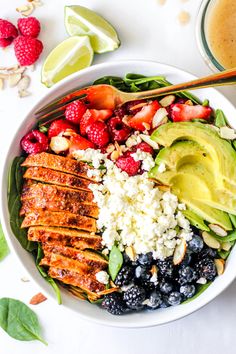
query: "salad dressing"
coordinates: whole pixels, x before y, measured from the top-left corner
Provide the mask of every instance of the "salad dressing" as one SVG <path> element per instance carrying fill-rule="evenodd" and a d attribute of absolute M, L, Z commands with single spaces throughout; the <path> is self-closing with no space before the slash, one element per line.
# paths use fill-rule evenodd
<path fill-rule="evenodd" d="M 207 37 L 210 48 L 212 52 L 215 57 L 223 67 L 227 69 L 231 68 L 236 67 L 236 0 L 218 0 L 214 6 L 213 6 L 208 18 L 207 31 Z"/>

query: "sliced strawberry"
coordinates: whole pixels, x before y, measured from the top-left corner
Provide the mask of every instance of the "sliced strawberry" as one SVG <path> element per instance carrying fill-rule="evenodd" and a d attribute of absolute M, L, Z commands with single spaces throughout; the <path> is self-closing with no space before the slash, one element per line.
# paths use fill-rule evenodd
<path fill-rule="evenodd" d="M 113 112 L 111 109 L 105 109 L 101 110 L 93 109 L 87 109 L 80 121 L 80 131 L 82 135 L 86 135 L 87 131 L 87 128 L 96 121 L 98 120 L 102 120 L 103 121 L 107 119 L 112 116 Z"/>
<path fill-rule="evenodd" d="M 137 113 L 135 115 L 128 118 L 128 125 L 133 128 L 137 130 L 143 131 L 146 129 L 145 125 L 142 124 L 144 123 L 149 124 L 151 127 L 152 120 L 157 110 L 161 107 L 158 101 L 152 101 L 152 102 L 142 107 L 142 109 Z"/>
<path fill-rule="evenodd" d="M 70 144 L 69 154 L 71 154 L 76 150 L 85 150 L 89 148 L 95 148 L 95 145 L 91 142 L 85 138 L 81 136 L 78 134 L 77 134 L 70 137 L 70 141 L 71 145 Z"/>
<path fill-rule="evenodd" d="M 76 129 L 74 125 L 67 121 L 63 119 L 60 119 L 53 121 L 50 126 L 48 130 L 48 137 L 50 138 L 59 135 L 59 134 L 64 132 L 68 129 L 70 129 L 76 132 Z"/>
<path fill-rule="evenodd" d="M 191 105 L 176 103 L 178 104 L 175 104 L 171 105 L 171 117 L 174 122 L 190 121 L 194 119 L 203 119 L 207 120 L 211 117 L 212 109 L 209 107 L 205 107 L 201 105 Z"/>

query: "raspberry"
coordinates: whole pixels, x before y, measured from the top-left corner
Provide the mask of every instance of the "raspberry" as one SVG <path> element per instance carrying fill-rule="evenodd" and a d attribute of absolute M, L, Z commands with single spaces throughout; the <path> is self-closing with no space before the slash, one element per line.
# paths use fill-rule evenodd
<path fill-rule="evenodd" d="M 51 138 L 51 137 L 59 135 L 61 133 L 63 133 L 68 129 L 75 131 L 75 127 L 69 122 L 66 122 L 68 121 L 62 119 L 58 119 L 58 120 L 53 121 L 50 126 L 48 130 L 48 137 Z"/>
<path fill-rule="evenodd" d="M 116 162 L 116 166 L 122 170 L 122 171 L 126 172 L 129 176 L 133 176 L 137 174 L 139 170 L 141 165 L 141 161 L 135 161 L 133 157 L 131 155 L 132 152 L 126 152 L 124 155 L 119 157 Z"/>
<path fill-rule="evenodd" d="M 16 57 L 20 65 L 25 66 L 31 65 L 36 62 L 40 55 L 43 49 L 43 45 L 41 41 L 37 39 L 23 36 L 18 36 L 14 41 L 14 48 Z"/>
<path fill-rule="evenodd" d="M 39 35 L 41 27 L 40 26 L 40 22 L 34 17 L 30 17 L 26 18 L 20 18 L 18 21 L 18 28 L 21 35 L 33 38 L 35 38 Z"/>
<path fill-rule="evenodd" d="M 13 25 L 13 24 L 6 20 L 0 19 L 0 47 L 5 47 L 11 44 L 15 37 L 16 38 L 18 34 L 17 28 Z"/>
<path fill-rule="evenodd" d="M 48 150 L 48 139 L 46 135 L 37 130 L 33 130 L 27 134 L 22 138 L 21 142 L 21 146 L 24 151 L 29 154 L 35 154 L 43 152 Z"/>
<path fill-rule="evenodd" d="M 108 143 L 110 139 L 107 127 L 105 123 L 101 121 L 97 121 L 93 123 L 87 128 L 87 133 L 89 140 L 99 147 L 103 147 L 108 144 Z"/>
<path fill-rule="evenodd" d="M 75 124 L 79 124 L 81 119 L 85 112 L 87 108 L 85 104 L 83 102 L 79 101 L 74 101 L 76 102 L 73 102 L 66 107 L 65 114 L 65 118 Z"/>
<path fill-rule="evenodd" d="M 117 107 L 114 111 L 114 115 L 120 118 L 123 118 L 126 114 L 127 116 L 127 111 L 124 105 L 123 106 Z"/>
<path fill-rule="evenodd" d="M 108 127 L 112 140 L 113 141 L 122 142 L 126 141 L 130 134 L 131 130 L 128 126 L 123 123 L 121 118 L 117 117 L 112 117 L 108 122 Z"/>
<path fill-rule="evenodd" d="M 133 147 L 133 150 L 136 151 L 139 149 L 140 150 L 147 153 L 153 154 L 154 152 L 153 148 L 148 144 L 146 142 L 142 142 L 138 144 Z"/>

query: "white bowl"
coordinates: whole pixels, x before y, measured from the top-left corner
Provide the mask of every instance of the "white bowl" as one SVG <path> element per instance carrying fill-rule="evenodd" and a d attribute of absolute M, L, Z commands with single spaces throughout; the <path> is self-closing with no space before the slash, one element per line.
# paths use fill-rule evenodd
<path fill-rule="evenodd" d="M 89 85 L 95 80 L 106 75 L 123 76 L 127 73 L 136 73 L 149 76 L 158 75 L 165 75 L 173 84 L 196 78 L 193 75 L 171 66 L 149 61 L 122 61 L 120 62 L 106 63 L 93 66 L 78 73 L 72 75 L 56 85 L 47 93 L 29 113 L 25 118 L 16 133 L 6 156 L 1 178 L 1 216 L 0 216 L 5 234 L 13 252 L 15 252 L 21 262 L 29 274 L 41 288 L 46 295 L 55 298 L 54 294 L 50 286 L 40 275 L 35 266 L 32 256 L 23 249 L 13 234 L 10 227 L 9 220 L 9 215 L 7 205 L 7 176 L 9 168 L 14 157 L 20 154 L 20 149 L 19 144 L 20 140 L 35 124 L 34 113 L 41 107 L 50 101 L 68 90 L 79 86 L 81 87 Z M 75 298 L 64 290 L 62 288 L 62 296 L 63 306 L 76 312 L 80 316 L 84 318 L 104 325 L 133 328 L 146 327 L 158 325 L 173 321 L 190 314 L 205 305 L 212 300 L 224 290 L 234 279 L 236 275 L 236 248 L 234 247 L 228 259 L 224 274 L 216 279 L 208 289 L 196 299 L 190 303 L 158 310 L 127 314 L 123 316 L 113 316 L 97 306 Z M 223 109 L 228 119 L 230 124 L 236 128 L 235 115 L 235 108 L 224 96 L 214 89 L 206 89 L 195 92 L 202 100 L 208 98 L 212 107 Z"/>

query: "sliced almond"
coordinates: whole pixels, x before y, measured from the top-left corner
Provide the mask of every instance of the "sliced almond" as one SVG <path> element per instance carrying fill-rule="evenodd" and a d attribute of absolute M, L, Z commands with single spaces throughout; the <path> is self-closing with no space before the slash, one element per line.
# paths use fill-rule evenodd
<path fill-rule="evenodd" d="M 211 235 L 207 232 L 205 231 L 203 231 L 202 234 L 203 239 L 207 246 L 212 247 L 210 248 L 218 249 L 220 248 L 220 244 L 219 241 L 218 241 Z"/>
<path fill-rule="evenodd" d="M 190 15 L 189 13 L 185 11 L 181 11 L 178 16 L 179 23 L 182 25 L 187 25 L 185 24 L 189 23 L 190 19 Z"/>
<path fill-rule="evenodd" d="M 20 81 L 19 81 L 17 86 L 19 91 L 27 90 L 28 86 L 29 88 L 30 82 L 30 77 L 26 75 L 22 77 Z"/>
<path fill-rule="evenodd" d="M 173 257 L 173 264 L 176 265 L 180 264 L 184 258 L 186 253 L 187 245 L 185 240 L 183 239 L 181 239 L 181 241 L 175 248 L 174 254 Z"/>
<path fill-rule="evenodd" d="M 39 293 L 37 294 L 31 298 L 30 303 L 32 305 L 36 305 L 48 299 L 41 293 Z"/>
<path fill-rule="evenodd" d="M 132 246 L 127 246 L 129 247 L 126 247 L 125 251 L 128 256 L 131 260 L 132 261 L 134 261 L 136 256 L 135 252 Z"/>
<path fill-rule="evenodd" d="M 17 8 L 16 9 L 17 12 L 21 13 L 29 10 L 28 3 L 27 5 L 23 5 Z"/>
<path fill-rule="evenodd" d="M 145 142 L 156 150 L 159 149 L 159 145 L 154 141 L 151 139 L 149 135 L 144 134 L 140 134 L 140 138 Z"/>
<path fill-rule="evenodd" d="M 162 191 L 166 192 L 171 191 L 171 190 L 170 186 L 164 185 L 157 185 L 158 188 Z"/>
<path fill-rule="evenodd" d="M 8 81 L 9 87 L 14 87 L 18 84 L 21 79 L 21 75 L 20 73 L 17 73 L 13 74 L 8 77 Z"/>
<path fill-rule="evenodd" d="M 217 273 L 218 275 L 222 275 L 224 273 L 225 265 L 225 261 L 222 259 L 214 259 L 215 267 L 216 265 Z"/>
<path fill-rule="evenodd" d="M 227 139 L 228 140 L 232 140 L 236 139 L 236 135 L 235 130 L 226 126 L 222 127 L 220 127 L 220 134 L 221 138 Z"/>
<path fill-rule="evenodd" d="M 210 224 L 208 225 L 209 227 L 216 235 L 224 237 L 225 236 L 227 236 L 227 233 L 225 229 L 224 229 L 220 226 L 216 224 Z"/>
<path fill-rule="evenodd" d="M 120 155 L 122 155 L 122 150 L 120 146 L 116 140 L 114 144 L 115 146 L 115 148 L 119 154 Z"/>
<path fill-rule="evenodd" d="M 168 118 L 167 117 L 168 112 L 167 111 L 165 108 L 159 108 L 155 114 L 152 121 L 152 127 L 155 128 L 166 122 L 167 122 Z"/>
<path fill-rule="evenodd" d="M 137 108 L 142 108 L 144 106 L 148 104 L 146 102 L 142 102 L 140 103 L 135 105 L 129 108 L 129 110 L 133 111 L 134 110 L 139 109 Z"/>
<path fill-rule="evenodd" d="M 110 156 L 111 160 L 115 161 L 120 157 L 120 153 L 116 150 L 112 152 Z"/>
<path fill-rule="evenodd" d="M 25 90 L 20 90 L 22 91 L 18 91 L 18 94 L 20 98 L 26 97 L 30 95 L 30 92 Z"/>
<path fill-rule="evenodd" d="M 60 153 L 68 150 L 70 146 L 70 142 L 67 138 L 58 136 L 56 136 L 51 138 L 50 146 L 51 150 L 58 154 Z"/>
<path fill-rule="evenodd" d="M 196 281 L 196 283 L 201 284 L 203 285 L 207 283 L 207 279 L 202 277 L 200 278 Z"/>
<path fill-rule="evenodd" d="M 190 100 L 188 100 L 184 103 L 187 105 L 193 106 L 193 102 Z"/>
<path fill-rule="evenodd" d="M 142 123 L 145 129 L 146 131 L 147 129 L 147 131 L 151 129 L 151 128 L 150 124 L 149 124 L 145 122 Z"/>
<path fill-rule="evenodd" d="M 43 5 L 42 1 L 40 0 L 32 0 L 34 1 L 30 1 L 33 3 L 35 7 L 39 7 Z"/>
<path fill-rule="evenodd" d="M 176 98 L 174 95 L 169 95 L 167 96 L 166 96 L 159 101 L 159 102 L 162 107 L 166 107 L 169 106 L 174 103 L 174 102 Z"/>
<path fill-rule="evenodd" d="M 232 246 L 230 242 L 225 242 L 221 244 L 221 248 L 226 251 L 229 251 L 230 250 Z"/>
<path fill-rule="evenodd" d="M 151 270 L 150 271 L 152 275 L 153 275 L 157 274 L 158 270 L 157 266 L 156 265 L 152 265 Z"/>

